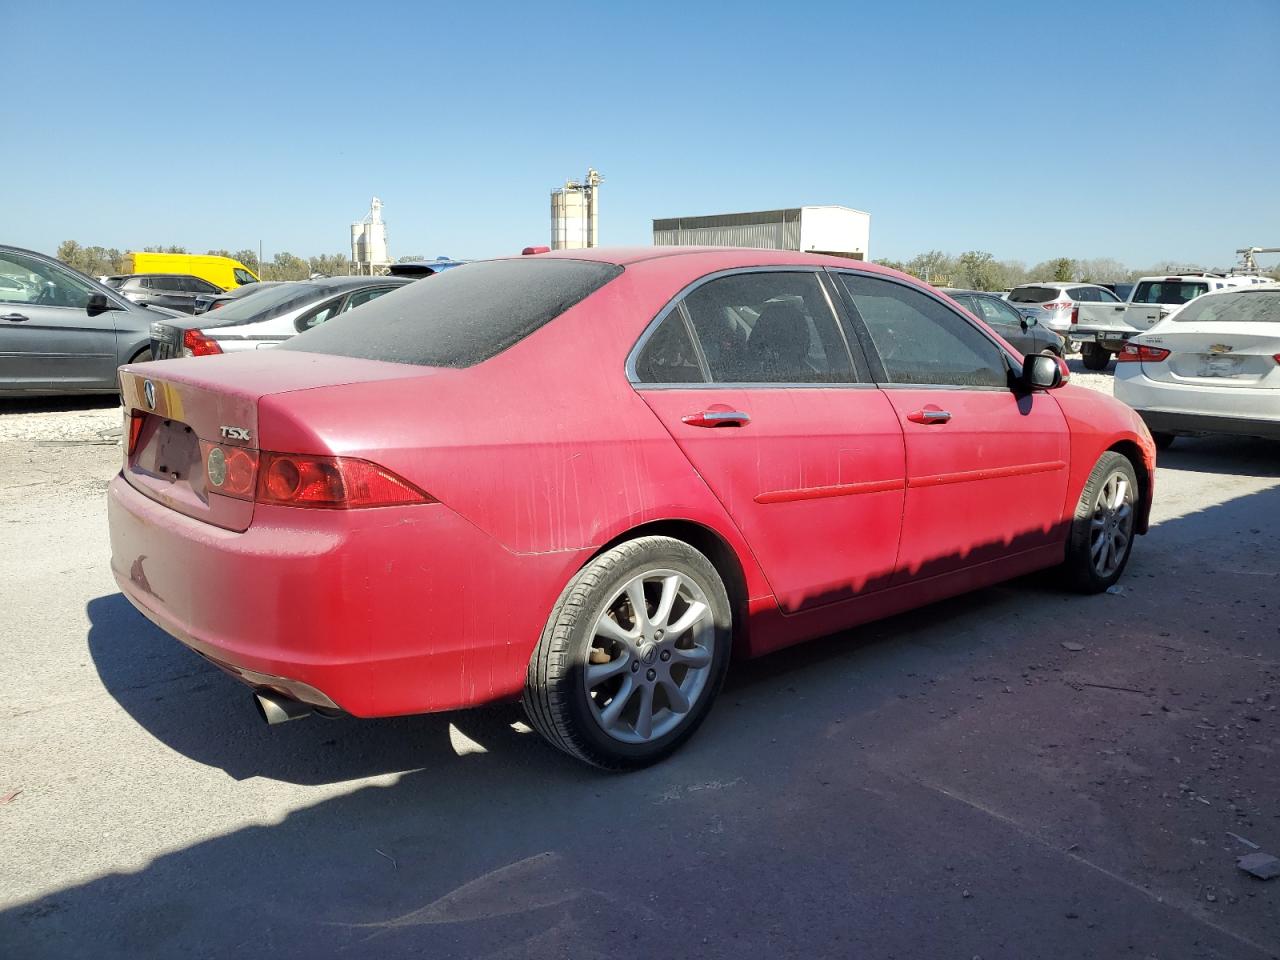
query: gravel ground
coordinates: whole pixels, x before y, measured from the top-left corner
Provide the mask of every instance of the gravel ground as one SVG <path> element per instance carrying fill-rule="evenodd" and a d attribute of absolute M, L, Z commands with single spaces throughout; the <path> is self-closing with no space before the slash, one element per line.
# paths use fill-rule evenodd
<path fill-rule="evenodd" d="M 108 573 L 103 491 L 119 462 L 117 406 L 85 402 L 0 406 L 0 600 L 6 639 L 0 647 L 0 814 L 0 957 L 24 958 L 176 956 L 599 957 L 1259 958 L 1280 956 L 1280 881 L 1254 881 L 1234 865 L 1255 846 L 1280 856 L 1280 445 L 1222 439 L 1183 440 L 1162 456 L 1152 533 L 1139 541 L 1119 594 L 1083 598 L 1063 592 L 1048 574 L 1005 584 L 735 668 L 716 710 L 684 752 L 634 776 L 599 776 L 543 746 L 511 707 L 387 721 L 310 720 L 269 730 L 254 716 L 245 690 L 150 626 L 121 599 Z M 1073 381 L 1109 390 L 1110 375 L 1073 372 Z"/>

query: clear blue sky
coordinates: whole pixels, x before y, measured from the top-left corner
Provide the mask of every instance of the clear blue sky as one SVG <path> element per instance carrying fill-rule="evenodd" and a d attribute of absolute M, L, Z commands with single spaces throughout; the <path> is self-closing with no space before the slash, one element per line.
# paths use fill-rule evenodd
<path fill-rule="evenodd" d="M 815 204 L 843 204 L 872 212 L 871 255 L 902 259 L 925 249 L 982 249 L 1032 263 L 1053 256 L 1113 256 L 1135 267 L 1166 259 L 1226 264 L 1242 244 L 1280 245 L 1280 1 L 1240 0 L 1228 7 L 1191 3 L 676 3 L 463 3 L 34 3 L 6 6 L 0 161 L 1 240 L 51 252 L 62 239 L 125 248 L 172 242 L 195 249 L 248 247 L 306 255 L 349 250 L 348 229 L 375 193 L 383 199 L 393 255 L 495 256 L 549 240 L 549 190 L 592 165 L 603 172 L 601 243 L 649 244 L 652 218 Z"/>

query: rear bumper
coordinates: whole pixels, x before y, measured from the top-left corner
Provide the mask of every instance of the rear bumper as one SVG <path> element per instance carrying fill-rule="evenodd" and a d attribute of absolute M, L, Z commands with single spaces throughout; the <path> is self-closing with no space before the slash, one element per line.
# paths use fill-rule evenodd
<path fill-rule="evenodd" d="M 1133 337 L 1138 335 L 1141 331 L 1131 330 L 1112 330 L 1092 328 L 1077 328 L 1072 329 L 1070 335 L 1072 339 L 1084 343 L 1094 343 L 1111 352 L 1118 352 Z"/>
<path fill-rule="evenodd" d="M 194 650 L 252 686 L 271 688 L 307 703 L 362 716 L 381 716 L 444 710 L 513 698 L 521 692 L 527 662 L 573 559 L 563 554 L 516 556 L 441 504 L 339 512 L 259 506 L 250 530 L 238 534 L 187 517 L 145 497 L 117 475 L 108 489 L 113 574 L 124 595 L 150 620 Z"/>
<path fill-rule="evenodd" d="M 1153 433 L 1188 434 L 1219 434 L 1254 437 L 1280 440 L 1280 421 L 1252 419 L 1166 411 L 1154 411 L 1138 409 L 1138 413 Z"/>

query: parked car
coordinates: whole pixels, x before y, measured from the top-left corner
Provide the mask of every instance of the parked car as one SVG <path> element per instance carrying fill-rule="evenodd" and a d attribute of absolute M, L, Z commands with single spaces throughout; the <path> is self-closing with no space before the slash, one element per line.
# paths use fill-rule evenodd
<path fill-rule="evenodd" d="M 448 257 L 439 257 L 434 260 L 410 261 L 391 264 L 388 268 L 389 274 L 393 276 L 420 277 L 429 276 L 464 265 L 467 261 L 458 261 Z"/>
<path fill-rule="evenodd" d="M 251 294 L 276 286 L 285 281 L 260 281 L 251 285 L 244 285 L 231 290 L 205 296 L 198 296 L 195 301 L 194 314 L 198 315 L 217 309 Z"/>
<path fill-rule="evenodd" d="M 76 393 L 114 393 L 117 389 L 116 370 L 122 363 L 150 360 L 149 331 L 152 323 L 178 315 L 173 311 L 136 305 L 118 292 L 47 256 L 22 248 L 0 245 L 0 395 L 28 396 Z"/>
<path fill-rule="evenodd" d="M 318 710 L 367 717 L 441 711 L 523 696 L 528 721 L 562 751 L 606 768 L 641 767 L 675 750 L 707 715 L 734 651 L 753 656 L 1041 568 L 1060 567 L 1060 580 L 1090 593 L 1114 584 L 1148 521 L 1156 450 L 1139 416 L 1111 397 L 1065 384 L 1065 363 L 1042 354 L 1019 359 L 979 321 L 912 277 L 843 258 L 768 250 L 584 249 L 481 262 L 409 285 L 267 351 L 128 367 L 121 374 L 131 439 L 109 495 L 113 574 L 126 597 L 161 628 L 248 684 L 270 723 Z"/>
<path fill-rule="evenodd" d="M 214 255 L 140 252 L 135 251 L 127 253 L 124 265 L 126 274 L 167 273 L 198 276 L 226 291 L 242 285 L 256 283 L 259 279 L 256 273 L 239 261 L 231 258 Z"/>
<path fill-rule="evenodd" d="M 1073 319 L 1074 327 L 1071 338 L 1079 342 L 1084 365 L 1090 370 L 1104 370 L 1113 356 L 1122 350 L 1128 339 L 1174 313 L 1184 304 L 1203 294 L 1220 290 L 1252 285 L 1257 281 L 1251 277 L 1225 277 L 1209 274 L 1184 274 L 1186 275 L 1145 277 L 1136 282 L 1129 299 L 1123 304 L 1080 306 Z"/>
<path fill-rule="evenodd" d="M 997 293 L 946 288 L 942 291 L 987 324 L 1009 343 L 1025 355 L 1043 353 L 1061 357 L 1066 354 L 1065 340 L 1055 332 L 1040 324 L 1037 318 L 1025 316 L 1011 306 Z"/>
<path fill-rule="evenodd" d="M 108 276 L 102 282 L 117 290 L 129 300 L 144 305 L 160 306 L 190 314 L 194 313 L 200 299 L 221 295 L 224 291 L 215 285 L 195 276 L 175 274 L 137 274 Z"/>
<path fill-rule="evenodd" d="M 1052 282 L 1022 284 L 1011 289 L 1008 299 L 1025 317 L 1037 319 L 1039 323 L 1067 338 L 1069 349 L 1073 350 L 1077 348 L 1073 327 L 1077 307 L 1083 303 L 1119 303 L 1119 298 L 1109 290 L 1099 285 L 1078 283 Z"/>
<path fill-rule="evenodd" d="M 272 347 L 300 333 L 411 282 L 410 278 L 364 276 L 327 278 L 285 283 L 248 295 L 212 313 L 207 312 L 196 317 L 158 322 L 152 326 L 152 350 L 157 359 L 208 355 Z"/>
<path fill-rule="evenodd" d="M 1177 435 L 1207 433 L 1232 434 L 1280 439 L 1280 285 L 1248 286 L 1205 294 L 1142 333 L 1129 338 L 1117 356 L 1114 395 L 1137 410 L 1148 425 L 1159 447 L 1168 447 Z"/>

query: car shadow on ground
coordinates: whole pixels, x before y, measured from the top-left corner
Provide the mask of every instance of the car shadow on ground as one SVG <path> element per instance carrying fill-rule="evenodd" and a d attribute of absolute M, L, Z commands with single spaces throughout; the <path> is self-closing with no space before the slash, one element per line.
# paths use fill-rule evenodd
<path fill-rule="evenodd" d="M 246 690 L 144 621 L 118 594 L 91 601 L 89 649 L 109 694 L 148 732 L 181 754 L 232 774 L 318 784 L 401 771 L 392 785 L 368 785 L 288 814 L 279 824 L 246 827 L 160 856 L 137 873 L 111 873 L 0 912 L 0 940 L 22 957 L 227 954 L 249 949 L 278 956 L 493 957 L 940 955 L 1043 956 L 1119 955 L 1139 942 L 1144 955 L 1179 956 L 1193 939 L 1202 957 L 1263 957 L 1259 944 L 1280 940 L 1266 897 L 1205 923 L 1203 898 L 1155 898 L 1141 863 L 1108 862 L 1105 870 L 1041 840 L 1072 820 L 1087 771 L 1046 809 L 1022 794 L 1028 779 L 1016 766 L 1024 743 L 1065 736 L 1052 696 L 1080 694 L 1057 680 L 1032 689 L 1047 699 L 1025 724 L 982 730 L 956 712 L 948 683 L 962 681 L 970 711 L 977 673 L 1017 671 L 1076 634 L 1065 603 L 1078 623 L 1128 615 L 1121 597 L 1070 598 L 1043 574 L 981 591 L 738 666 L 704 729 L 669 762 L 628 776 L 606 776 L 565 758 L 516 726 L 516 706 L 396 721 L 308 720 L 269 730 L 251 711 Z M 1223 533 L 1280 516 L 1280 486 L 1163 522 L 1139 545 L 1128 578 L 1154 577 L 1185 555 L 1212 570 Z M 997 812 L 902 776 L 921 758 L 905 755 L 926 732 L 982 775 L 965 789 L 981 793 L 993 780 L 1012 793 Z M 1168 645 L 1219 642 L 1155 602 L 1147 604 Z M 1097 811 L 1087 828 L 1104 852 L 1127 842 Z M 1128 704 L 1127 694 L 1104 693 L 1074 723 Z M 879 735 L 881 767 L 870 763 L 862 741 Z M 702 939 L 673 949 L 672 929 Z M 1081 764 L 1098 763 L 1093 747 L 1081 751 Z M 1156 735 L 1181 743 L 1181 726 Z"/>
<path fill-rule="evenodd" d="M 113 394 L 100 395 L 37 397 L 0 397 L 0 415 L 67 412 L 113 408 L 121 406 L 119 397 Z"/>

